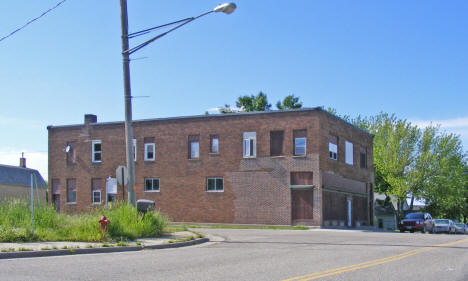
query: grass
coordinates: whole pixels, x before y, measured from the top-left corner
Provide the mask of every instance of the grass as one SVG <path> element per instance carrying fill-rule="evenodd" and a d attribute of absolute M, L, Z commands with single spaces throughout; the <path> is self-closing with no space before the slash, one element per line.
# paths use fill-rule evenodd
<path fill-rule="evenodd" d="M 107 238 L 114 240 L 132 240 L 143 237 L 157 237 L 161 235 L 168 222 L 167 218 L 155 211 L 146 213 L 143 217 L 133 206 L 123 202 L 118 202 L 112 205 L 106 210 L 104 207 L 96 208 L 87 213 L 72 215 L 57 213 L 53 207 L 43 204 L 34 208 L 34 231 L 31 225 L 31 216 L 28 202 L 22 201 L 12 200 L 10 201 L 1 201 L 0 207 L 0 242 L 20 242 L 43 241 L 69 241 L 98 242 L 107 241 Z M 99 219 L 104 214 L 111 222 L 108 227 L 106 235 L 103 235 L 99 230 Z"/>
<path fill-rule="evenodd" d="M 297 225 L 295 226 L 273 226 L 265 225 L 260 226 L 254 225 L 250 226 L 240 225 L 225 225 L 221 224 L 213 225 L 203 225 L 189 224 L 191 225 L 186 225 L 187 228 L 191 228 L 220 229 L 257 229 L 278 230 L 305 230 L 310 229 L 306 226 Z"/>
<path fill-rule="evenodd" d="M 32 249 L 28 248 L 21 247 L 17 250 L 20 251 L 32 251 Z"/>
<path fill-rule="evenodd" d="M 183 225 L 169 225 L 164 228 L 164 233 L 170 233 L 177 232 L 186 231 L 188 230 L 187 226 Z"/>

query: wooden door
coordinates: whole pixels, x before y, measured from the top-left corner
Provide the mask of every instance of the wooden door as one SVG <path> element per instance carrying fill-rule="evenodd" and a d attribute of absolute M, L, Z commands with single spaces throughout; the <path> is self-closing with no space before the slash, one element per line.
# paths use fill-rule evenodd
<path fill-rule="evenodd" d="M 309 220 L 313 219 L 313 189 L 293 189 L 291 194 L 292 198 L 292 218 L 293 222 L 300 220 Z"/>

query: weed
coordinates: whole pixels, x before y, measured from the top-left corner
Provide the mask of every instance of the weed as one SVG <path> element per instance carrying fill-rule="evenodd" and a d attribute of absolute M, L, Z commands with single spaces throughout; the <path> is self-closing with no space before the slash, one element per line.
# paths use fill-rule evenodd
<path fill-rule="evenodd" d="M 120 241 L 116 243 L 116 246 L 123 247 L 128 246 L 128 244 L 122 241 Z"/>
<path fill-rule="evenodd" d="M 65 245 L 66 246 L 62 246 L 61 249 L 67 249 L 69 248 Z"/>
<path fill-rule="evenodd" d="M 39 250 L 52 250 L 48 247 L 43 247 Z"/>
<path fill-rule="evenodd" d="M 93 245 L 88 245 L 85 247 L 89 248 L 93 248 Z"/>
<path fill-rule="evenodd" d="M 28 248 L 21 247 L 17 250 L 20 251 L 32 251 L 32 249 Z"/>
<path fill-rule="evenodd" d="M 138 241 L 136 241 L 136 244 L 137 246 L 141 246 L 142 243 Z"/>
<path fill-rule="evenodd" d="M 104 243 L 100 246 L 105 247 L 110 247 L 110 244 Z"/>

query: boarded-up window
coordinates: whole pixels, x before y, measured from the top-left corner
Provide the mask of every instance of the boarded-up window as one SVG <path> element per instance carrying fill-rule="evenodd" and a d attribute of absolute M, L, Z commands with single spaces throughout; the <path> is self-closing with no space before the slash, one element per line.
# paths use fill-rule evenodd
<path fill-rule="evenodd" d="M 366 148 L 362 147 L 360 149 L 360 167 L 363 168 L 367 168 L 367 153 Z"/>
<path fill-rule="evenodd" d="M 283 146 L 283 140 L 284 132 L 282 131 L 271 131 L 270 134 L 270 155 L 273 156 L 278 156 L 283 154 L 282 150 Z"/>
<path fill-rule="evenodd" d="M 55 194 L 60 194 L 60 180 L 58 179 L 52 179 L 52 194 L 57 195 Z"/>
<path fill-rule="evenodd" d="M 290 176 L 291 185 L 302 185 L 304 186 L 309 185 L 307 186 L 313 185 L 313 173 L 311 172 L 292 172 L 291 171 Z"/>
<path fill-rule="evenodd" d="M 188 136 L 188 158 L 193 159 L 199 158 L 199 135 L 192 135 Z"/>
<path fill-rule="evenodd" d="M 294 130 L 293 133 L 294 148 L 293 153 L 295 155 L 306 155 L 307 132 L 305 129 L 303 130 Z"/>
<path fill-rule="evenodd" d="M 76 202 L 76 179 L 67 179 L 67 203 Z"/>
<path fill-rule="evenodd" d="M 338 150 L 338 137 L 333 135 L 329 135 L 329 158 L 335 160 L 337 160 Z"/>
<path fill-rule="evenodd" d="M 210 152 L 213 153 L 218 153 L 219 151 L 219 136 L 217 135 L 210 135 Z"/>
<path fill-rule="evenodd" d="M 66 148 L 65 147 L 67 163 L 69 165 L 75 164 L 76 158 L 76 149 L 75 151 L 76 143 L 74 142 L 68 142 Z"/>

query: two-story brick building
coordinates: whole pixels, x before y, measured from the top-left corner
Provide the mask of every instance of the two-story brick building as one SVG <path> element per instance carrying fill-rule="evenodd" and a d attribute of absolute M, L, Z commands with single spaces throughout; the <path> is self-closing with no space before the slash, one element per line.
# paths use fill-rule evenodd
<path fill-rule="evenodd" d="M 371 223 L 373 170 L 372 159 L 372 135 L 318 108 L 296 110 L 225 114 L 153 119 L 134 121 L 134 152 L 136 184 L 136 198 L 153 200 L 160 211 L 168 215 L 173 221 L 254 224 L 302 224 L 324 226 L 353 226 Z M 64 126 L 49 126 L 49 163 L 50 201 L 64 212 L 86 211 L 96 205 L 104 204 L 106 199 L 126 199 L 126 189 L 118 186 L 116 194 L 105 198 L 106 178 L 115 177 L 115 170 L 120 165 L 125 165 L 124 122 L 97 123 L 96 115 L 86 115 L 84 124 Z"/>

